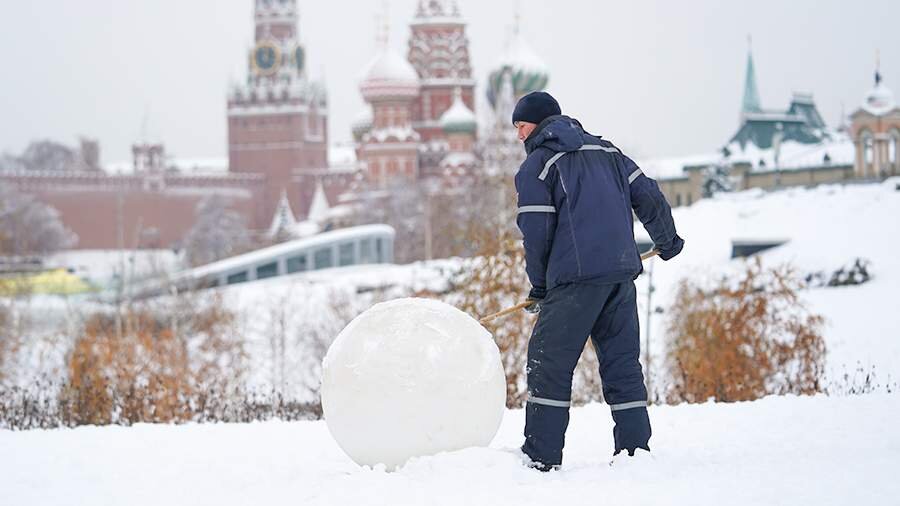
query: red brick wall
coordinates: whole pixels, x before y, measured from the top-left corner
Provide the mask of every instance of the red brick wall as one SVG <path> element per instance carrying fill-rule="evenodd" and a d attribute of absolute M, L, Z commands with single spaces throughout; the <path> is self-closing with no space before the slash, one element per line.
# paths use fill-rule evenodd
<path fill-rule="evenodd" d="M 78 235 L 78 243 L 73 247 L 81 249 L 113 249 L 121 246 L 120 229 L 124 237 L 124 247 L 171 247 L 183 238 L 194 223 L 196 206 L 209 194 L 218 192 L 227 196 L 233 209 L 243 215 L 248 226 L 252 227 L 263 186 L 261 180 L 252 178 L 169 177 L 163 190 L 147 189 L 141 176 L 107 176 L 103 174 L 83 175 L 74 174 L 64 175 L 33 174 L 0 177 L 0 184 L 10 184 L 21 192 L 30 194 L 59 211 L 64 225 Z"/>

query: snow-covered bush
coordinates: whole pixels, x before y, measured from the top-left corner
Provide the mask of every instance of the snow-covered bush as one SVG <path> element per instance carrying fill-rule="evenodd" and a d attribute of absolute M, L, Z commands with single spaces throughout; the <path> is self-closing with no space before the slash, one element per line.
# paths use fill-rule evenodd
<path fill-rule="evenodd" d="M 248 251 L 251 246 L 250 236 L 243 219 L 240 214 L 228 208 L 228 202 L 226 198 L 220 195 L 211 195 L 200 202 L 195 211 L 195 223 L 184 239 L 183 244 L 187 262 L 194 267 Z"/>
<path fill-rule="evenodd" d="M 667 394 L 669 402 L 703 402 L 711 398 L 720 401 L 743 401 L 756 399 L 771 394 L 810 394 L 822 391 L 825 356 L 825 345 L 821 334 L 824 318 L 806 311 L 797 294 L 800 284 L 789 267 L 764 269 L 758 259 L 747 264 L 745 271 L 735 279 L 724 278 L 712 287 L 701 286 L 689 280 L 682 281 L 670 312 L 668 362 L 672 379 Z"/>

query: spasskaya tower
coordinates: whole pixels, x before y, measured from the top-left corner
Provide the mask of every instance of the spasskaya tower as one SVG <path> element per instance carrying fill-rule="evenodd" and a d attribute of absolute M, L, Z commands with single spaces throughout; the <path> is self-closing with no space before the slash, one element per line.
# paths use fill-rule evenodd
<path fill-rule="evenodd" d="M 298 16 L 296 0 L 255 0 L 254 18 L 255 24 L 255 44 L 248 56 L 248 75 L 245 83 L 234 87 L 229 93 L 227 109 L 228 123 L 229 171 L 233 173 L 252 173 L 265 175 L 266 181 L 266 195 L 256 214 L 257 225 L 269 223 L 283 191 L 287 194 L 294 210 L 298 209 L 301 189 L 292 184 L 292 172 L 296 169 L 323 169 L 327 167 L 327 96 L 323 86 L 308 79 L 306 68 L 306 53 L 299 40 L 297 29 Z"/>

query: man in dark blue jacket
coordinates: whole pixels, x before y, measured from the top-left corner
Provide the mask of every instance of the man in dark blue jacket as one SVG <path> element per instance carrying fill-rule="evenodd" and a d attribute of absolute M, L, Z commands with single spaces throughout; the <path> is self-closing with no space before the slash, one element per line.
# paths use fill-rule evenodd
<path fill-rule="evenodd" d="M 522 449 L 538 469 L 549 470 L 560 465 L 568 421 L 573 372 L 589 335 L 598 357 L 604 397 L 613 412 L 615 453 L 625 450 L 632 456 L 637 449 L 649 450 L 651 431 L 647 410 L 647 393 L 639 361 L 640 339 L 634 280 L 643 270 L 633 233 L 633 215 L 637 216 L 651 236 L 662 260 L 669 260 L 681 251 L 684 241 L 677 235 L 670 208 L 655 181 L 643 175 L 635 163 L 607 140 L 586 133 L 578 121 L 562 114 L 556 99 L 541 91 L 525 95 L 518 103 L 511 118 L 528 153 L 515 178 L 518 195 L 518 225 L 523 235 L 527 273 L 532 286 L 528 311 L 540 313 L 529 342 L 527 371 L 529 396 L 526 407 L 525 442 Z"/>

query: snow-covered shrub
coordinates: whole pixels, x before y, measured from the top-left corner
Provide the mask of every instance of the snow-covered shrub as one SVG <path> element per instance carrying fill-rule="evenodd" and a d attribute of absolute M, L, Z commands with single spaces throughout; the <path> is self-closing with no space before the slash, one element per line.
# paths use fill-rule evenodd
<path fill-rule="evenodd" d="M 47 254 L 70 247 L 77 241 L 77 236 L 64 226 L 56 209 L 37 200 L 34 196 L 18 192 L 12 188 L 3 185 L 0 189 L 0 255 L 18 256 Z"/>
<path fill-rule="evenodd" d="M 871 279 L 871 275 L 869 271 L 870 263 L 867 259 L 856 258 L 852 263 L 845 265 L 830 273 L 823 271 L 816 272 L 808 274 L 805 278 L 806 285 L 813 288 L 820 287 L 830 287 L 860 285 L 866 283 Z"/>
<path fill-rule="evenodd" d="M 193 266 L 205 264 L 244 252 L 251 248 L 251 240 L 242 216 L 229 208 L 227 199 L 223 196 L 214 194 L 206 198 L 199 203 L 195 211 L 195 223 L 184 239 L 183 244 L 187 262 Z"/>
<path fill-rule="evenodd" d="M 735 279 L 724 278 L 712 287 L 701 286 L 689 280 L 682 281 L 671 311 L 667 357 L 671 375 L 667 398 L 671 402 L 702 402 L 712 398 L 721 401 L 742 401 L 755 399 L 772 394 L 810 394 L 821 391 L 825 356 L 825 345 L 821 333 L 823 318 L 806 310 L 797 294 L 800 284 L 789 267 L 764 269 L 758 259 L 747 264 L 745 271 Z"/>

